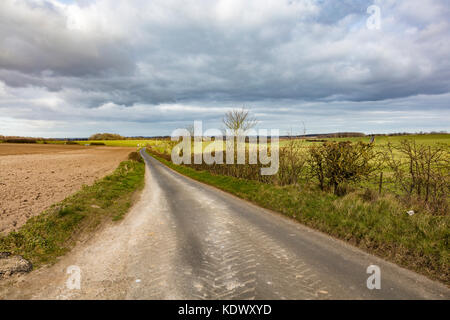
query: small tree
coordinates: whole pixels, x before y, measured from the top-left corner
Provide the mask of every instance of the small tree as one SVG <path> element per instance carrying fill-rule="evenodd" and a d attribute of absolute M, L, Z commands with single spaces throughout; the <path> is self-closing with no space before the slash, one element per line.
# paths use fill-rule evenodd
<path fill-rule="evenodd" d="M 123 140 L 126 139 L 122 136 L 118 134 L 108 133 L 98 133 L 91 135 L 89 138 L 89 140 Z"/>
<path fill-rule="evenodd" d="M 353 144 L 349 142 L 327 142 L 322 145 L 310 148 L 309 153 L 309 162 L 312 174 L 318 179 L 321 189 L 324 189 L 326 185 L 333 188 L 334 193 L 337 195 L 342 194 L 341 185 L 350 182 L 355 182 L 367 177 L 377 168 L 375 162 L 377 161 L 372 161 L 376 155 L 373 149 L 373 145 L 360 142 Z"/>
<path fill-rule="evenodd" d="M 225 155 L 228 157 L 234 157 L 234 160 L 237 160 L 238 148 L 244 148 L 245 152 L 245 143 L 242 147 L 242 144 L 238 145 L 238 137 L 242 137 L 251 129 L 256 126 L 257 122 L 255 118 L 251 116 L 249 110 L 243 109 L 235 109 L 226 113 L 223 119 L 223 122 L 226 128 L 226 129 L 230 130 L 233 136 L 233 141 L 232 145 L 226 144 L 226 151 Z M 224 135 L 228 135 L 227 131 Z"/>
<path fill-rule="evenodd" d="M 191 125 L 187 125 L 186 128 L 186 129 L 189 133 L 192 139 L 193 138 L 195 137 L 195 134 L 194 125 L 190 124 Z"/>
<path fill-rule="evenodd" d="M 223 119 L 223 122 L 226 128 L 230 130 L 236 137 L 238 134 L 242 134 L 253 128 L 257 125 L 258 121 L 252 116 L 250 114 L 249 110 L 243 108 L 241 109 L 235 109 L 226 113 Z"/>

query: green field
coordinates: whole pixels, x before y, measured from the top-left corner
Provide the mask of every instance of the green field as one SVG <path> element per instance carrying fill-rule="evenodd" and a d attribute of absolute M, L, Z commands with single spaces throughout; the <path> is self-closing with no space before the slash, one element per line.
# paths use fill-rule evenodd
<path fill-rule="evenodd" d="M 93 142 L 96 143 L 103 143 L 108 146 L 130 147 L 137 147 L 144 146 L 148 144 L 153 145 L 157 145 L 165 142 L 162 140 L 157 140 L 151 139 L 149 140 L 97 140 L 81 141 L 77 141 L 77 143 L 82 144 L 88 144 Z"/>
<path fill-rule="evenodd" d="M 397 143 L 404 139 L 413 140 L 420 144 L 433 145 L 438 143 L 442 143 L 450 145 L 450 134 L 426 134 L 422 135 L 389 136 L 379 136 L 375 137 L 375 145 L 385 145 L 389 142 L 393 143 Z M 78 141 L 76 142 L 80 144 L 88 144 L 92 142 L 98 142 L 103 143 L 108 146 L 112 146 L 135 147 L 144 146 L 148 144 L 154 146 L 168 143 L 169 139 L 160 140 L 154 139 L 148 139 L 146 140 L 100 140 Z M 369 137 L 357 137 L 353 138 L 318 138 L 318 140 L 337 141 L 347 141 L 356 142 L 360 141 L 369 143 L 371 138 Z M 283 138 L 280 142 L 280 146 L 283 146 L 289 141 Z M 318 142 L 308 142 L 305 140 L 305 145 L 313 145 Z M 52 141 L 52 143 L 64 143 L 64 141 Z M 204 145 L 209 144 L 205 142 Z"/>
<path fill-rule="evenodd" d="M 375 145 L 385 145 L 390 142 L 393 143 L 398 143 L 403 140 L 415 140 L 417 143 L 429 145 L 433 145 L 438 143 L 442 143 L 450 145 L 450 134 L 426 134 L 422 135 L 413 135 L 391 136 L 375 136 Z M 350 138 L 317 138 L 317 140 L 337 141 L 335 142 L 344 141 L 357 142 L 359 141 L 369 143 L 372 137 L 352 137 Z M 280 141 L 280 146 L 284 145 L 289 141 L 285 139 Z M 319 142 L 311 142 L 305 141 L 305 145 L 313 145 Z M 312 138 L 307 140 L 313 140 Z"/>

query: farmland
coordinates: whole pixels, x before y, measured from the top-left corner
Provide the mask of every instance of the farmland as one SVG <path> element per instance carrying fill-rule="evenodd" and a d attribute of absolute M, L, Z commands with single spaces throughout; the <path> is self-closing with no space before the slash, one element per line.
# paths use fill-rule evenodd
<path fill-rule="evenodd" d="M 73 145 L 27 144 L 17 144 L 1 143 L 0 148 L 0 217 L 0 233 L 4 234 L 10 231 L 19 229 L 30 218 L 36 216 L 53 204 L 62 200 L 79 190 L 84 185 L 89 185 L 98 179 L 114 171 L 121 162 L 126 159 L 132 148 L 85 147 Z"/>
<path fill-rule="evenodd" d="M 450 145 L 450 134 L 425 134 L 421 135 L 418 134 L 414 135 L 388 136 L 375 136 L 375 145 L 380 146 L 385 145 L 390 142 L 393 143 L 398 143 L 404 139 L 413 140 L 417 143 L 429 145 L 433 145 L 441 143 Z M 170 140 L 169 138 L 166 139 L 154 139 L 132 140 L 100 140 L 78 141 L 76 142 L 81 145 L 94 142 L 103 143 L 108 146 L 135 147 L 148 145 L 157 146 L 167 145 Z M 369 136 L 365 137 L 335 138 L 325 138 L 322 140 L 331 141 L 346 141 L 357 142 L 359 141 L 369 143 L 371 138 Z M 306 146 L 315 144 L 318 142 L 312 142 L 313 139 L 297 139 L 304 142 Z M 284 146 L 287 142 L 289 140 L 285 138 L 280 140 L 280 146 Z M 209 144 L 205 142 L 204 145 Z"/>
<path fill-rule="evenodd" d="M 0 144 L 0 156 L 20 155 L 43 154 L 54 154 L 64 152 L 85 150 L 85 148 L 78 145 L 49 144 L 22 144 L 8 143 Z"/>
<path fill-rule="evenodd" d="M 244 165 L 219 166 L 195 165 L 174 165 L 170 160 L 171 149 L 176 144 L 168 139 L 79 141 L 75 144 L 65 145 L 59 142 L 54 144 L 0 144 L 0 165 L 5 169 L 0 174 L 0 188 L 5 191 L 2 195 L 2 222 L 3 234 L 16 229 L 25 238 L 35 239 L 34 229 L 37 221 L 47 215 L 59 222 L 59 211 L 63 210 L 64 219 L 74 219 L 80 214 L 90 217 L 92 209 L 89 203 L 99 201 L 99 187 L 92 187 L 92 191 L 82 189 L 78 195 L 71 196 L 85 184 L 89 184 L 111 172 L 124 160 L 130 151 L 146 146 L 149 153 L 170 167 L 190 177 L 212 185 L 261 206 L 286 215 L 304 224 L 349 242 L 367 251 L 428 276 L 449 283 L 448 266 L 449 261 L 448 242 L 448 195 L 445 191 L 448 183 L 448 149 L 450 145 L 450 135 L 410 135 L 412 136 L 377 137 L 367 161 L 375 170 L 359 179 L 343 181 L 339 190 L 327 181 L 322 187 L 312 170 L 314 164 L 309 161 L 312 149 L 325 147 L 323 143 L 298 139 L 281 139 L 280 144 L 280 169 L 277 175 L 262 177 Z M 442 175 L 430 182 L 432 196 L 429 201 L 415 191 L 407 192 L 402 187 L 402 182 L 409 182 L 412 178 L 406 175 L 402 181 L 397 180 L 396 172 L 380 154 L 386 154 L 389 143 L 395 147 L 400 147 L 405 140 L 424 146 L 424 152 L 442 146 Z M 44 250 L 42 254 L 26 247 L 13 236 L 8 236 L 5 240 L 6 248 L 19 246 L 18 251 L 37 261 L 44 261 L 61 254 L 60 249 Z M 131 191 L 125 188 L 126 195 L 114 195 L 115 199 L 124 197 L 123 203 L 114 210 L 106 209 L 117 203 L 105 195 L 107 205 L 97 206 L 121 218 L 130 204 Z M 357 147 L 359 142 L 367 144 L 370 140 L 365 138 L 327 138 L 331 145 L 346 147 L 340 153 L 347 154 Z M 141 185 L 143 177 L 143 163 L 129 174 L 136 182 L 135 186 Z M 71 203 L 68 208 L 43 211 L 60 201 Z M 406 155 L 395 149 L 393 153 L 394 160 L 409 160 Z M 56 234 L 61 233 L 63 247 L 70 234 L 57 229 Z M 382 189 L 379 184 L 379 173 L 384 172 Z M 115 184 L 121 183 L 122 175 L 117 175 Z M 405 213 L 412 209 L 416 215 L 410 217 Z M 46 231 L 44 236 L 53 239 L 53 234 Z M 353 142 L 350 146 L 338 143 L 346 141 Z M 92 143 L 106 146 L 84 146 Z M 79 209 L 78 203 L 84 203 L 83 210 Z M 436 193 L 436 187 L 440 188 L 444 193 Z M 117 190 L 111 185 L 111 191 Z"/>
<path fill-rule="evenodd" d="M 160 143 L 167 140 L 145 139 L 147 140 L 99 140 L 79 141 L 75 141 L 78 143 L 82 145 L 86 143 L 103 143 L 107 146 L 122 147 L 136 147 L 146 145 L 146 144 L 157 145 L 162 144 Z"/>
<path fill-rule="evenodd" d="M 434 145 L 438 143 L 443 143 L 450 144 L 450 134 L 424 134 L 422 135 L 418 134 L 413 135 L 408 135 L 386 136 L 375 136 L 375 145 L 385 145 L 389 142 L 394 143 L 398 143 L 403 140 L 407 139 L 408 140 L 413 140 L 417 143 L 430 145 Z M 324 140 L 331 141 L 347 141 L 356 142 L 360 141 L 362 142 L 369 143 L 372 138 L 368 136 L 366 137 L 360 137 L 338 138 L 327 138 Z"/>

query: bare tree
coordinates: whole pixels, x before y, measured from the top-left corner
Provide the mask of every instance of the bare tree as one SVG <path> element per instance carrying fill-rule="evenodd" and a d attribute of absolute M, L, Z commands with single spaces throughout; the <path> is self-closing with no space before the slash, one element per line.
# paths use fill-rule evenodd
<path fill-rule="evenodd" d="M 223 119 L 223 122 L 227 129 L 231 130 L 235 135 L 241 134 L 246 132 L 256 126 L 258 122 L 252 115 L 251 117 L 249 110 L 243 108 L 241 109 L 235 109 L 226 113 Z"/>
<path fill-rule="evenodd" d="M 193 137 L 194 139 L 195 134 L 194 125 L 190 124 L 191 125 L 187 125 L 185 129 L 188 131 L 192 139 Z"/>

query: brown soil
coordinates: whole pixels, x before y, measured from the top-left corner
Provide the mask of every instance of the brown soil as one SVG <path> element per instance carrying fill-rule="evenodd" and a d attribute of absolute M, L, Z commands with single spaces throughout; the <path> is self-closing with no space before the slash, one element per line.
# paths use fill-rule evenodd
<path fill-rule="evenodd" d="M 76 150 L 85 150 L 87 147 L 79 145 L 66 145 L 60 144 L 62 145 L 52 144 L 20 144 L 4 143 L 0 143 L 0 156 L 9 155 L 41 154 L 61 152 Z"/>
<path fill-rule="evenodd" d="M 128 155 L 135 148 L 115 147 L 91 147 L 64 145 L 0 144 L 0 234 L 5 234 L 20 227 L 31 217 L 37 215 L 53 204 L 60 201 L 79 190 L 84 184 L 89 185 L 98 179 L 114 171 L 121 161 L 126 160 Z"/>

